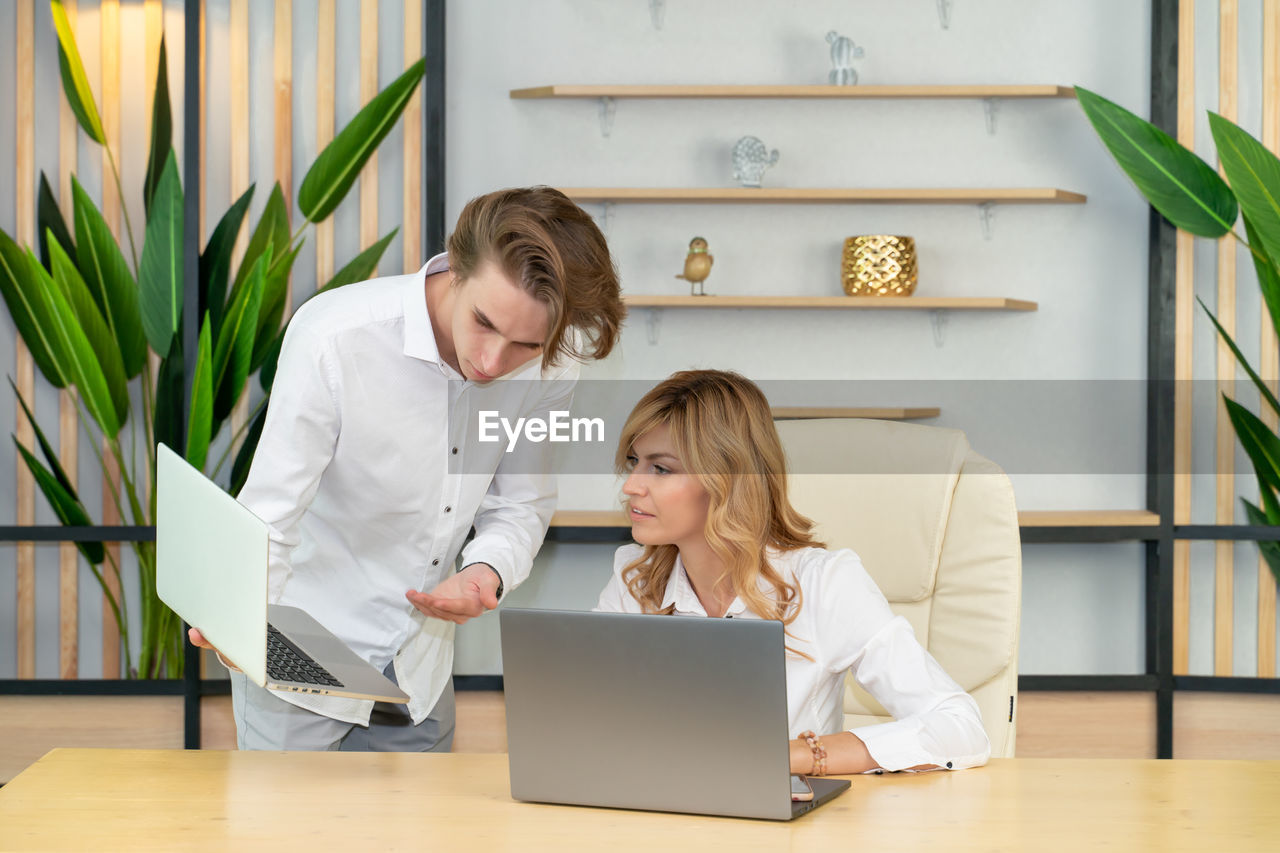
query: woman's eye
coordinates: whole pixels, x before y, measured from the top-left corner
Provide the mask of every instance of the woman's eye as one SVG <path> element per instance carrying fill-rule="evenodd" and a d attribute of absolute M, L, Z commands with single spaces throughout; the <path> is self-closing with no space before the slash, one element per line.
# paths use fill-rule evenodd
<path fill-rule="evenodd" d="M 660 465 L 654 465 L 653 468 L 654 472 L 658 474 L 666 474 L 670 473 L 670 470 Z"/>
<path fill-rule="evenodd" d="M 634 469 L 638 463 L 638 458 L 634 456 L 629 455 L 625 458 L 626 468 L 630 470 Z"/>

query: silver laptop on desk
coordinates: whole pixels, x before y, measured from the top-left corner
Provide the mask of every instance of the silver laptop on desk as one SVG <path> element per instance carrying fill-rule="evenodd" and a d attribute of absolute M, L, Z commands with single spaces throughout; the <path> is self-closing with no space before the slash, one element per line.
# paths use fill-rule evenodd
<path fill-rule="evenodd" d="M 217 649 L 258 685 L 279 690 L 405 703 L 409 697 L 392 682 L 304 611 L 294 607 L 268 604 L 268 526 L 163 443 L 158 445 L 157 500 L 157 591 L 160 598 L 189 624 L 198 628 Z"/>
<path fill-rule="evenodd" d="M 809 778 L 814 796 L 809 802 L 791 800 L 783 627 L 780 622 L 749 619 L 704 619 L 663 616 L 536 610 L 502 609 L 500 619 L 512 798 L 530 801 L 787 820 L 823 804 L 850 786 L 848 780 Z"/>

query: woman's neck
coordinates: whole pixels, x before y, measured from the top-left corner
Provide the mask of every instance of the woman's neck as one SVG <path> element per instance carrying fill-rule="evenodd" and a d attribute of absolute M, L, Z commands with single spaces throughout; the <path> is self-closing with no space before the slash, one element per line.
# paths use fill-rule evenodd
<path fill-rule="evenodd" d="M 697 542 L 678 545 L 681 562 L 697 597 L 710 617 L 722 617 L 735 598 L 731 583 L 722 560 L 717 555 L 704 539 Z"/>

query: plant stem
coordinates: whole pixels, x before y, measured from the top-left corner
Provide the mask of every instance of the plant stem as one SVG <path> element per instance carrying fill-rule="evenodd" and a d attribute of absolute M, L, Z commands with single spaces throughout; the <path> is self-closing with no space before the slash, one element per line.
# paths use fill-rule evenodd
<path fill-rule="evenodd" d="M 1246 239 L 1233 229 L 1230 233 L 1237 241 L 1250 251 L 1255 258 L 1271 265 L 1271 259 L 1262 252 L 1248 243 Z"/>
<path fill-rule="evenodd" d="M 237 440 L 251 425 L 259 412 L 269 399 L 269 395 L 264 395 L 240 427 L 231 436 L 229 443 L 216 464 L 210 478 L 215 479 L 234 447 Z"/>
<path fill-rule="evenodd" d="M 135 277 L 140 273 L 139 264 L 128 208 L 123 190 L 118 167 L 109 145 L 104 144 L 103 147 L 106 152 L 117 189 L 120 205 L 124 215 L 134 266 Z"/>

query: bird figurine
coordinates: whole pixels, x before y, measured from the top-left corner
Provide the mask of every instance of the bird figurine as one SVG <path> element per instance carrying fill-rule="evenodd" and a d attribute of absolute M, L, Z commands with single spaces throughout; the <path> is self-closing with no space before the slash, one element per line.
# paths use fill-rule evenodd
<path fill-rule="evenodd" d="M 674 277 L 690 281 L 690 295 L 695 296 L 706 295 L 703 287 L 703 283 L 710 273 L 714 259 L 707 251 L 708 247 L 707 241 L 701 237 L 695 237 L 690 241 L 689 250 L 684 263 L 683 273 Z"/>

